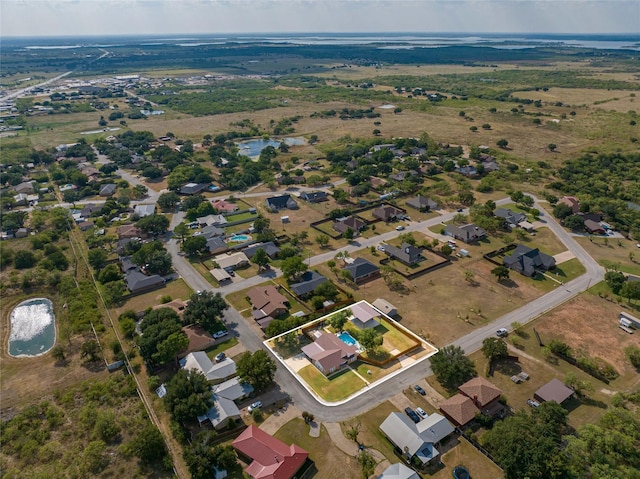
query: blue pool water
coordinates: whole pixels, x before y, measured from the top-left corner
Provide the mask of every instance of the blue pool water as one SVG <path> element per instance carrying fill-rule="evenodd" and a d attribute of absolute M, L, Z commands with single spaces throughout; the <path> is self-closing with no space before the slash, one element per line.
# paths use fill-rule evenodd
<path fill-rule="evenodd" d="M 230 240 L 228 241 L 237 242 L 245 242 L 250 240 L 251 238 L 250 236 L 246 235 L 234 235 L 228 239 Z"/>
<path fill-rule="evenodd" d="M 346 344 L 354 346 L 358 346 L 356 339 L 351 336 L 348 332 L 341 332 L 338 336 L 339 339 Z"/>
<path fill-rule="evenodd" d="M 45 298 L 35 298 L 24 301 L 16 306 L 10 315 L 11 331 L 9 339 L 9 355 L 16 357 L 26 356 L 30 357 L 42 355 L 48 351 L 54 346 L 56 338 L 55 321 L 52 302 Z"/>

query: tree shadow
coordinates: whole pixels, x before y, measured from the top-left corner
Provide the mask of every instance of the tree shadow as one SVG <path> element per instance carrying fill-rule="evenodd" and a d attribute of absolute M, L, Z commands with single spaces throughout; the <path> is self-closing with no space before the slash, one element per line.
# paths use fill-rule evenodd
<path fill-rule="evenodd" d="M 519 288 L 519 286 L 514 280 L 510 279 L 502 279 L 504 280 L 500 280 L 499 283 L 504 286 L 511 289 L 515 289 Z"/>
<path fill-rule="evenodd" d="M 519 374 L 522 370 L 522 366 L 517 362 L 513 360 L 503 358 L 503 359 L 494 360 L 493 370 L 507 376 L 511 376 Z"/>
<path fill-rule="evenodd" d="M 102 371 L 107 368 L 104 362 L 105 361 L 98 360 L 96 361 L 84 361 L 82 364 L 83 367 L 89 371 L 96 373 Z"/>

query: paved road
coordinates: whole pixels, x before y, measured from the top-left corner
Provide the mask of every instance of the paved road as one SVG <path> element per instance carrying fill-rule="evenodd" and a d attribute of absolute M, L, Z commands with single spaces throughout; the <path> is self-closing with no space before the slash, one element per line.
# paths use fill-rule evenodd
<path fill-rule="evenodd" d="M 4 96 L 0 97 L 0 103 L 11 99 L 16 98 L 27 93 L 32 89 L 44 86 L 54 82 L 72 73 L 72 71 L 69 71 L 50 79 L 36 85 L 33 85 L 16 91 L 8 94 Z"/>
<path fill-rule="evenodd" d="M 501 327 L 510 328 L 510 324 L 515 321 L 524 324 L 575 296 L 600 280 L 604 278 L 604 271 L 568 233 L 549 215 L 537 205 L 542 212 L 540 218 L 574 254 L 585 266 L 586 274 L 570 282 L 516 310 L 495 320 L 490 324 L 466 335 L 453 342 L 469 353 L 479 349 L 483 339 L 494 335 L 496 330 Z M 298 409 L 312 411 L 320 421 L 341 421 L 368 410 L 431 374 L 429 364 L 425 361 L 403 370 L 401 374 L 375 387 L 375 393 L 364 394 L 339 407 L 327 406 L 321 404 L 303 388 L 288 370 L 279 365 L 276 375 L 276 383 L 293 398 Z M 182 257 L 177 255 L 177 243 L 173 240 L 168 243 L 168 249 L 173 256 L 175 269 L 193 289 L 219 291 L 226 295 L 226 288 L 215 289 Z M 225 312 L 225 320 L 232 331 L 239 335 L 243 344 L 250 350 L 263 348 L 262 339 L 247 323 L 245 319 L 232 307 Z M 423 231 L 429 227 L 451 219 L 457 213 L 447 213 L 431 220 L 410 224 L 404 232 Z M 351 251 L 376 244 L 394 237 L 400 233 L 393 231 L 340 249 Z M 338 250 L 311 257 L 311 264 L 318 264 L 332 258 Z M 174 215 L 173 221 L 176 225 L 181 221 L 180 215 Z M 508 198 L 495 202 L 499 205 L 511 202 Z"/>

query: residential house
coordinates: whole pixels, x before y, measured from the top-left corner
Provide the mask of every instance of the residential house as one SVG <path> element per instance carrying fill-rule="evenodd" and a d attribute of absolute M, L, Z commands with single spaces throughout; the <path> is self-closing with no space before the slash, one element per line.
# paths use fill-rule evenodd
<path fill-rule="evenodd" d="M 404 217 L 404 212 L 403 210 L 390 205 L 383 205 L 373 210 L 372 215 L 373 217 L 382 221 L 388 222 L 400 219 Z"/>
<path fill-rule="evenodd" d="M 94 227 L 95 225 L 93 221 L 83 221 L 79 223 L 78 224 L 78 225 L 81 231 L 86 231 Z"/>
<path fill-rule="evenodd" d="M 290 285 L 290 289 L 299 297 L 303 297 L 311 293 L 319 286 L 324 283 L 328 281 L 327 278 L 313 270 L 309 270 L 311 271 L 307 271 L 300 276 L 299 281 L 295 283 Z"/>
<path fill-rule="evenodd" d="M 15 206 L 26 206 L 28 203 L 28 197 L 30 196 L 24 193 L 19 193 L 13 197 L 14 199 Z"/>
<path fill-rule="evenodd" d="M 272 259 L 276 258 L 280 252 L 280 248 L 277 247 L 272 241 L 264 243 L 257 243 L 250 246 L 244 249 L 243 251 L 250 260 L 256 253 L 259 249 L 263 249 L 268 256 Z"/>
<path fill-rule="evenodd" d="M 227 220 L 224 215 L 220 214 L 212 214 L 202 217 L 198 218 L 199 225 L 204 227 L 209 226 L 215 226 L 219 227 L 227 224 Z"/>
<path fill-rule="evenodd" d="M 397 315 L 397 308 L 392 304 L 386 300 L 381 298 L 377 298 L 372 304 L 374 307 L 386 315 L 390 317 Z"/>
<path fill-rule="evenodd" d="M 476 168 L 474 166 L 470 165 L 466 165 L 464 166 L 455 168 L 455 171 L 463 175 L 468 177 L 472 177 L 477 176 L 478 173 Z"/>
<path fill-rule="evenodd" d="M 486 237 L 486 232 L 483 228 L 479 227 L 474 224 L 469 224 L 458 227 L 458 226 L 452 224 L 445 226 L 445 234 L 453 237 L 466 243 L 471 243 L 479 240 Z"/>
<path fill-rule="evenodd" d="M 211 389 L 215 395 L 231 400 L 235 402 L 241 401 L 251 396 L 255 390 L 249 383 L 242 382 L 239 378 L 235 377 L 217 385 L 213 385 Z"/>
<path fill-rule="evenodd" d="M 144 232 L 134 224 L 129 224 L 127 225 L 122 225 L 118 227 L 116 231 L 118 238 L 122 239 L 129 238 L 142 238 L 146 236 Z"/>
<path fill-rule="evenodd" d="M 155 274 L 151 275 L 146 275 L 137 269 L 131 269 L 125 273 L 125 281 L 130 292 L 134 294 L 150 291 L 161 287 L 165 284 L 165 280 L 160 276 Z"/>
<path fill-rule="evenodd" d="M 395 259 L 409 266 L 415 265 L 424 259 L 422 255 L 422 250 L 406 242 L 399 248 L 392 245 L 384 244 L 384 251 L 390 258 Z"/>
<path fill-rule="evenodd" d="M 206 242 L 206 247 L 210 254 L 219 254 L 225 252 L 229 250 L 229 248 L 225 241 L 220 237 L 209 237 Z"/>
<path fill-rule="evenodd" d="M 210 270 L 210 273 L 219 284 L 221 286 L 227 284 L 231 281 L 231 277 L 227 271 L 223 269 L 219 268 L 215 268 Z"/>
<path fill-rule="evenodd" d="M 16 238 L 24 238 L 28 236 L 30 232 L 30 229 L 25 227 L 21 227 L 15 231 L 14 236 Z"/>
<path fill-rule="evenodd" d="M 577 214 L 580 210 L 580 202 L 576 197 L 572 196 L 564 196 L 560 200 L 559 199 L 557 204 L 564 204 L 570 207 L 573 213 L 573 214 Z"/>
<path fill-rule="evenodd" d="M 35 192 L 34 181 L 28 181 L 21 183 L 12 187 L 11 188 L 18 194 L 30 194 Z"/>
<path fill-rule="evenodd" d="M 438 203 L 428 198 L 419 195 L 406 201 L 406 205 L 420 211 L 428 211 L 438 209 Z"/>
<path fill-rule="evenodd" d="M 397 412 L 393 412 L 380 424 L 380 429 L 385 436 L 401 451 L 408 461 L 417 460 L 424 465 L 440 462 L 440 453 L 437 449 L 447 437 L 454 432 L 454 428 L 445 417 L 436 413 L 430 415 L 418 423 L 414 423 L 407 415 Z"/>
<path fill-rule="evenodd" d="M 179 193 L 185 195 L 195 195 L 200 193 L 207 188 L 208 184 L 204 183 L 188 183 L 181 187 Z"/>
<path fill-rule="evenodd" d="M 232 444 L 242 458 L 252 461 L 245 471 L 252 479 L 292 479 L 307 461 L 309 453 L 295 444 L 288 446 L 282 442 L 252 424 L 235 439 Z"/>
<path fill-rule="evenodd" d="M 516 212 L 506 208 L 499 208 L 494 211 L 494 216 L 504 219 L 507 225 L 512 228 L 518 225 L 522 222 L 527 220 L 527 217 L 524 213 Z"/>
<path fill-rule="evenodd" d="M 355 361 L 358 356 L 357 346 L 347 344 L 340 340 L 336 335 L 317 330 L 311 333 L 314 342 L 302 347 L 302 351 L 316 367 L 320 371 L 325 375 L 329 375 L 337 371 L 343 367 Z"/>
<path fill-rule="evenodd" d="M 270 197 L 265 200 L 265 203 L 268 210 L 272 212 L 276 212 L 285 209 L 298 209 L 298 205 L 293 196 L 289 194 L 285 194 L 285 195 Z"/>
<path fill-rule="evenodd" d="M 251 289 L 247 292 L 247 296 L 254 310 L 261 310 L 264 314 L 264 316 L 270 316 L 275 317 L 283 315 L 287 313 L 289 308 L 288 299 L 278 291 L 276 287 L 272 285 L 268 285 L 264 286 L 257 286 Z"/>
<path fill-rule="evenodd" d="M 114 184 L 105 184 L 100 187 L 99 191 L 99 195 L 103 197 L 109 197 L 115 194 L 117 186 Z"/>
<path fill-rule="evenodd" d="M 555 268 L 556 264 L 555 259 L 551 256 L 540 252 L 538 248 L 533 249 L 527 246 L 520 244 L 513 251 L 511 255 L 503 257 L 503 265 L 525 276 L 531 277 L 535 275 L 536 271 L 547 271 Z"/>
<path fill-rule="evenodd" d="M 189 325 L 181 328 L 182 332 L 186 335 L 189 341 L 187 348 L 178 354 L 178 357 L 183 357 L 193 352 L 199 351 L 203 351 L 215 345 L 216 341 L 212 336 L 212 335 L 199 325 L 195 324 Z M 163 307 L 167 305 L 162 304 L 154 307 L 153 309 L 159 309 L 158 306 Z"/>
<path fill-rule="evenodd" d="M 420 476 L 413 470 L 402 463 L 395 463 L 387 467 L 376 479 L 420 479 Z"/>
<path fill-rule="evenodd" d="M 482 413 L 491 417 L 502 414 L 504 408 L 499 401 L 502 393 L 502 391 L 483 377 L 476 377 L 466 382 L 458 388 L 459 393 L 453 396 L 440 404 L 440 411 L 458 426 L 462 427 L 474 419 L 477 414 Z"/>
<path fill-rule="evenodd" d="M 586 219 L 584 223 L 584 227 L 587 232 L 591 234 L 606 234 L 605 230 L 602 225 L 598 222 L 594 221 L 590 219 Z"/>
<path fill-rule="evenodd" d="M 563 382 L 556 378 L 554 378 L 537 390 L 534 394 L 534 399 L 541 402 L 554 401 L 559 404 L 561 404 L 574 395 L 574 390 L 566 386 Z"/>
<path fill-rule="evenodd" d="M 499 166 L 496 161 L 488 161 L 484 163 L 482 163 L 482 165 L 485 173 L 489 173 L 491 172 L 498 171 L 499 170 Z"/>
<path fill-rule="evenodd" d="M 188 301 L 185 301 L 179 298 L 177 298 L 165 303 L 154 306 L 153 307 L 154 310 L 164 308 L 169 308 L 176 312 L 181 317 L 188 304 Z"/>
<path fill-rule="evenodd" d="M 200 234 L 201 232 L 201 235 L 208 239 L 213 237 L 222 236 L 225 234 L 224 230 L 214 225 L 210 225 L 212 226 L 207 226 L 201 229 Z"/>
<path fill-rule="evenodd" d="M 135 206 L 134 210 L 134 214 L 141 218 L 155 214 L 156 205 L 154 204 L 139 204 Z"/>
<path fill-rule="evenodd" d="M 366 222 L 357 218 L 353 216 L 349 216 L 351 217 L 341 218 L 337 220 L 332 224 L 332 228 L 339 233 L 343 234 L 350 228 L 354 232 L 354 236 L 358 236 L 359 232 L 363 230 L 366 226 Z"/>
<path fill-rule="evenodd" d="M 228 255 L 220 255 L 215 257 L 215 261 L 221 269 L 237 269 L 248 265 L 249 261 L 246 255 L 242 252 L 238 252 Z"/>
<path fill-rule="evenodd" d="M 238 206 L 234 203 L 229 202 L 223 199 L 221 200 L 217 200 L 212 202 L 212 206 L 218 211 L 224 213 L 232 213 L 238 210 Z"/>
<path fill-rule="evenodd" d="M 314 191 L 306 192 L 307 191 L 300 193 L 300 198 L 311 203 L 319 203 L 324 201 L 328 201 L 328 193 L 324 191 Z"/>
<path fill-rule="evenodd" d="M 88 203 L 84 205 L 83 206 L 80 212 L 81 213 L 81 217 L 86 219 L 87 218 L 91 217 L 94 213 L 102 211 L 103 205 L 97 205 L 92 203 Z"/>
<path fill-rule="evenodd" d="M 379 177 L 371 176 L 369 179 L 370 184 L 372 189 L 376 190 L 380 190 L 385 187 L 388 183 L 388 181 Z"/>
<path fill-rule="evenodd" d="M 364 258 L 358 257 L 353 260 L 352 262 L 345 265 L 344 269 L 349 271 L 353 280 L 356 284 L 360 284 L 376 278 L 380 277 L 380 270 L 376 265 Z"/>
<path fill-rule="evenodd" d="M 201 426 L 204 422 L 209 422 L 215 430 L 222 430 L 227 428 L 230 421 L 237 422 L 241 417 L 240 410 L 234 401 L 226 398 L 221 397 L 215 394 L 212 394 L 213 405 L 206 413 L 197 417 L 197 418 Z"/>
<path fill-rule="evenodd" d="M 360 329 L 367 329 L 374 328 L 380 325 L 379 319 L 381 315 L 380 312 L 370 305 L 365 301 L 361 301 L 348 307 L 353 315 L 350 319 L 352 323 Z"/>
<path fill-rule="evenodd" d="M 188 371 L 193 370 L 203 374 L 210 383 L 217 384 L 221 383 L 236 376 L 236 363 L 230 358 L 226 358 L 220 362 L 214 363 L 207 355 L 205 351 L 196 351 L 189 354 L 184 358 L 180 362 L 181 367 Z"/>
<path fill-rule="evenodd" d="M 389 175 L 389 179 L 399 182 L 403 181 L 410 176 L 418 176 L 419 174 L 418 172 L 413 170 L 408 170 L 410 171 L 402 171 Z"/>

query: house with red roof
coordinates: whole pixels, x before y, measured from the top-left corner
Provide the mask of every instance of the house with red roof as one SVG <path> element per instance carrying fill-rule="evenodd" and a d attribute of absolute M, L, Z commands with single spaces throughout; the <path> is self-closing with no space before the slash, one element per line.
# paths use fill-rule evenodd
<path fill-rule="evenodd" d="M 217 211 L 225 213 L 230 213 L 234 212 L 238 210 L 238 206 L 235 204 L 223 199 L 220 200 L 212 201 L 212 205 Z"/>
<path fill-rule="evenodd" d="M 258 428 L 254 425 L 250 425 L 232 444 L 242 458 L 252 461 L 245 471 L 252 479 L 292 479 L 308 459 L 309 453 L 295 444 L 289 446 Z"/>

